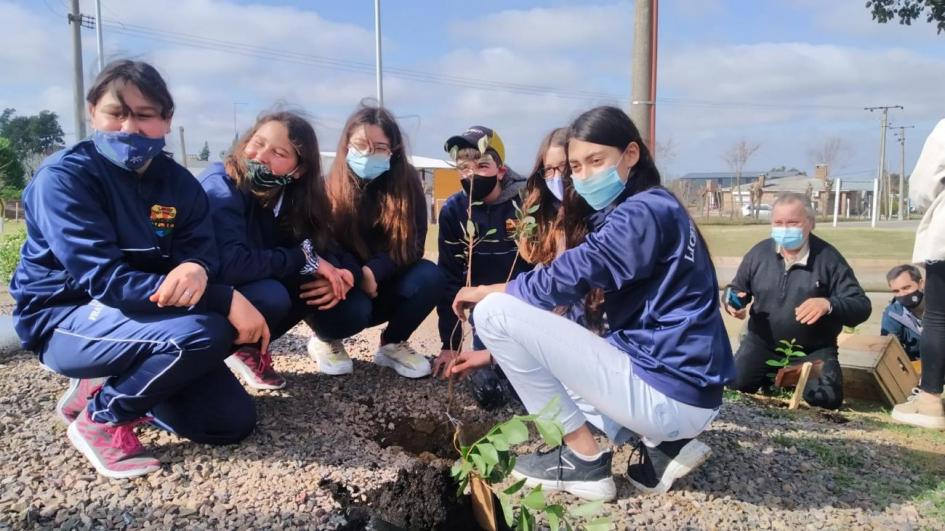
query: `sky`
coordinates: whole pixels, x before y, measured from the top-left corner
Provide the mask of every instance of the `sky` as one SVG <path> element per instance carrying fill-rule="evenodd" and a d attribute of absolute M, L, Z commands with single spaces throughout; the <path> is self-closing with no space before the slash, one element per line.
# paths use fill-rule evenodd
<path fill-rule="evenodd" d="M 864 111 L 865 106 L 903 105 L 889 114 L 892 126 L 906 125 L 906 171 L 911 171 L 926 136 L 945 114 L 945 36 L 920 19 L 911 26 L 874 23 L 862 0 L 664 0 L 660 3 L 656 142 L 672 146 L 657 163 L 669 179 L 690 172 L 728 170 L 722 154 L 740 139 L 761 144 L 746 166 L 761 170 L 783 165 L 814 173 L 811 152 L 831 137 L 841 137 L 849 149 L 831 174 L 852 180 L 867 180 L 878 172 L 880 113 Z M 531 170 L 541 137 L 597 104 L 629 106 L 634 2 L 485 0 L 469 3 L 417 0 L 381 0 L 384 104 L 397 116 L 412 155 L 443 158 L 444 139 L 474 124 L 494 128 L 504 140 L 509 165 L 523 174 Z M 177 104 L 168 149 L 179 153 L 178 125 L 185 127 L 186 151 L 195 155 L 207 141 L 214 159 L 264 111 L 282 107 L 304 111 L 315 124 L 322 151 L 334 151 L 344 122 L 364 98 L 374 98 L 374 0 L 302 1 L 178 0 L 172 3 L 137 0 L 102 0 L 105 60 L 128 57 L 152 62 L 165 76 Z M 68 144 L 75 141 L 71 37 L 66 18 L 69 0 L 0 1 L 0 19 L 5 22 L 0 38 L 0 108 L 13 107 L 22 116 L 48 109 L 59 113 Z M 82 29 L 85 89 L 97 73 L 95 31 Z M 901 159 L 896 135 L 888 133 L 887 166 L 897 172 Z M 81 12 L 94 17 L 94 1 L 80 0 Z"/>

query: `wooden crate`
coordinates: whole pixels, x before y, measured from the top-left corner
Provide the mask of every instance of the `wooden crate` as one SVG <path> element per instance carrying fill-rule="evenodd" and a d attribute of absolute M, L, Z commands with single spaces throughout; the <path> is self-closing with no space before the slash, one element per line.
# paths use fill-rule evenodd
<path fill-rule="evenodd" d="M 904 402 L 918 384 L 918 377 L 908 357 L 895 336 L 851 335 L 839 339 L 839 361 L 842 369 L 844 396 L 884 402 L 893 405 Z"/>

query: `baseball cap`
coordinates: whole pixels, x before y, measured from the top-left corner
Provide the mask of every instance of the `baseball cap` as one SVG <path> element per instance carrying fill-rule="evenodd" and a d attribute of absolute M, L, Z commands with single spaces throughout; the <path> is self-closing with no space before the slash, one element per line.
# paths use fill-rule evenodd
<path fill-rule="evenodd" d="M 465 148 L 473 148 L 478 149 L 480 153 L 484 153 L 490 148 L 494 150 L 504 165 L 505 157 L 504 145 L 498 134 L 493 130 L 484 126 L 472 126 L 459 135 L 451 136 L 446 142 L 443 149 L 455 160 L 457 150 Z"/>

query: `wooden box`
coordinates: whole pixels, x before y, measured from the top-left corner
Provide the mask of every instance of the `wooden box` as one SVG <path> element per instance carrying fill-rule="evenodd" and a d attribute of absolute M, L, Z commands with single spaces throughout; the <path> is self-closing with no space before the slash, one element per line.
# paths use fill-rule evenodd
<path fill-rule="evenodd" d="M 850 335 L 839 339 L 839 361 L 842 369 L 844 396 L 876 401 L 883 401 L 890 405 L 904 402 L 918 384 L 918 377 L 911 362 L 895 336 L 856 335 Z"/>

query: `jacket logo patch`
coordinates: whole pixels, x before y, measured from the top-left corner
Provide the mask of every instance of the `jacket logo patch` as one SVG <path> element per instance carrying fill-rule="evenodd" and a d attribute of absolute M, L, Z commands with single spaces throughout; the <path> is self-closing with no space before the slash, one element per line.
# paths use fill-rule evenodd
<path fill-rule="evenodd" d="M 171 206 L 153 205 L 150 212 L 150 219 L 156 233 L 159 237 L 163 237 L 171 233 L 175 227 L 176 213 L 176 208 Z"/>

